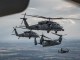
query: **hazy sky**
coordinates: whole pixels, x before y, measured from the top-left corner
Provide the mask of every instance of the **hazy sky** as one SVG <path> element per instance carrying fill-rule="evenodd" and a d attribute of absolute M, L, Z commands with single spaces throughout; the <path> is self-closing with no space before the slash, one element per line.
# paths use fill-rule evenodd
<path fill-rule="evenodd" d="M 66 17 L 79 18 L 80 16 L 80 8 L 70 3 L 66 2 L 62 0 L 31 0 L 29 6 L 24 12 L 8 16 L 2 17 L 0 17 L 0 42 L 27 42 L 28 39 L 28 43 L 29 42 L 34 40 L 32 39 L 29 40 L 28 38 L 24 38 L 18 39 L 18 37 L 14 36 L 11 35 L 13 30 L 13 27 L 18 26 L 19 26 L 22 20 L 20 20 L 20 17 L 24 17 L 20 14 L 24 14 L 26 12 L 28 14 L 34 15 L 38 15 L 52 17 Z M 76 39 L 80 39 L 80 21 L 71 20 L 68 20 L 64 21 L 56 21 L 59 23 L 64 27 L 65 31 L 63 32 L 58 32 L 64 34 L 69 34 L 65 37 L 68 39 L 69 38 Z M 43 19 L 40 19 L 28 17 L 28 22 L 30 25 L 33 24 L 37 24 L 38 20 L 39 21 Z M 56 37 L 52 37 L 55 35 L 52 35 L 50 32 L 47 36 L 50 36 L 52 39 Z M 17 29 L 19 33 L 23 33 L 21 32 L 25 31 L 21 29 Z M 40 34 L 43 32 L 41 31 L 39 34 Z M 46 32 L 43 33 L 48 34 Z M 37 30 L 36 32 L 38 32 Z M 26 28 L 25 30 L 26 31 Z"/>

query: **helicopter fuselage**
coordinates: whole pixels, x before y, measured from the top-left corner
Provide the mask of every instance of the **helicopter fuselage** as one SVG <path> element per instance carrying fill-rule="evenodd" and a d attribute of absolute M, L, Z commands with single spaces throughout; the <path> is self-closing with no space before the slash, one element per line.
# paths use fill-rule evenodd
<path fill-rule="evenodd" d="M 52 25 L 48 26 L 48 24 L 44 24 L 40 25 L 41 24 L 37 24 L 35 25 L 29 26 L 28 28 L 32 30 L 45 30 L 49 31 L 47 30 L 52 31 L 50 30 L 59 31 L 64 31 L 63 27 L 59 25 L 50 24 Z"/>
<path fill-rule="evenodd" d="M 32 30 L 46 30 L 48 33 L 52 30 L 56 31 L 54 32 L 57 33 L 57 31 L 64 31 L 63 27 L 61 26 L 59 26 L 61 25 L 55 22 L 49 21 L 44 21 L 38 22 L 38 24 L 33 25 L 29 26 L 28 22 L 26 20 L 28 19 L 24 18 L 20 18 L 23 19 L 24 23 L 26 28 Z"/>

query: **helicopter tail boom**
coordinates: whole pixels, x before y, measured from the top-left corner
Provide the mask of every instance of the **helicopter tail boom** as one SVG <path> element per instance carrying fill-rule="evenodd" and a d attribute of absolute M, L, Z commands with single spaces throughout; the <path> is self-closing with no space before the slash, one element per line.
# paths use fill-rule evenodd
<path fill-rule="evenodd" d="M 13 27 L 15 32 L 15 35 L 18 36 L 19 35 L 16 29 L 16 28 Z"/>

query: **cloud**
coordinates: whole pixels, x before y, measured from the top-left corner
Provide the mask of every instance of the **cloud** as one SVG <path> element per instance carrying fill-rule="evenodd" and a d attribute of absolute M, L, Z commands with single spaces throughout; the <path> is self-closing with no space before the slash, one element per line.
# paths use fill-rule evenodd
<path fill-rule="evenodd" d="M 54 8 L 57 10 L 61 11 L 68 10 L 74 8 L 75 8 L 75 6 L 71 4 L 65 2 L 61 4 L 59 6 L 59 4 Z"/>

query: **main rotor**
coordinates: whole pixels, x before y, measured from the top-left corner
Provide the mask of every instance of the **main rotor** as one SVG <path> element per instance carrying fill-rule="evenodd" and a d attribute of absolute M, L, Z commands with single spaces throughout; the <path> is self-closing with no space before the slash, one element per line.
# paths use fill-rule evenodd
<path fill-rule="evenodd" d="M 37 15 L 25 15 L 27 16 L 36 17 L 37 18 L 48 19 L 49 21 L 52 20 L 56 20 L 67 19 L 78 20 L 80 20 L 80 19 L 75 18 L 71 18 L 59 17 L 52 17 L 54 18 L 50 17 L 46 17 Z"/>

